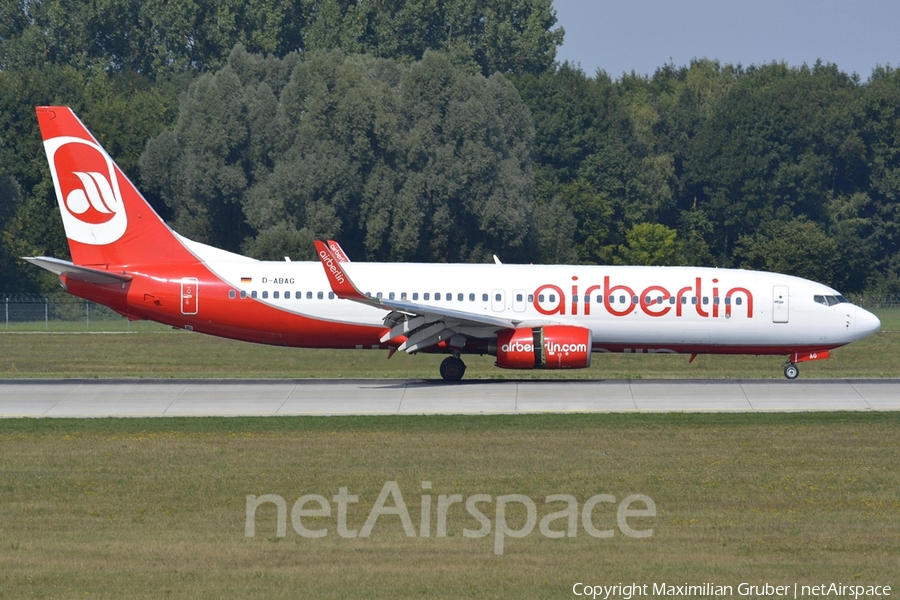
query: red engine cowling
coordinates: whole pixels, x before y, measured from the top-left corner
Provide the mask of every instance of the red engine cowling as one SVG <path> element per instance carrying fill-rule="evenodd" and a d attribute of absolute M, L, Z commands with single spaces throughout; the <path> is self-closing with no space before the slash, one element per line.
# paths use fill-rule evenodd
<path fill-rule="evenodd" d="M 586 368 L 590 366 L 591 360 L 592 334 L 590 330 L 580 327 L 561 325 L 546 326 L 503 331 L 498 335 L 496 353 L 498 367 L 513 369 L 551 369 Z"/>

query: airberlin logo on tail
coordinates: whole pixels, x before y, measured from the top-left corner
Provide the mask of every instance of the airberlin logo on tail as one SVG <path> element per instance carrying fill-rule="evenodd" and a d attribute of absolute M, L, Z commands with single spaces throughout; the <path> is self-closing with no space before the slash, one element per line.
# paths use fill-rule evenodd
<path fill-rule="evenodd" d="M 94 245 L 110 244 L 121 238 L 127 228 L 127 219 L 115 167 L 111 159 L 94 142 L 74 137 L 62 136 L 45 141 L 45 148 L 51 168 L 54 183 L 67 237 L 77 242 Z"/>

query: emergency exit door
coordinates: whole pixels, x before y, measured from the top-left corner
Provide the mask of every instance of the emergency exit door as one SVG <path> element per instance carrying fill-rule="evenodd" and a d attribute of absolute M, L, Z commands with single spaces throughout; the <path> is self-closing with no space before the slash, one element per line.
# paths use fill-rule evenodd
<path fill-rule="evenodd" d="M 788 286 L 773 286 L 773 310 L 772 314 L 774 323 L 788 323 L 789 319 L 789 291 Z"/>

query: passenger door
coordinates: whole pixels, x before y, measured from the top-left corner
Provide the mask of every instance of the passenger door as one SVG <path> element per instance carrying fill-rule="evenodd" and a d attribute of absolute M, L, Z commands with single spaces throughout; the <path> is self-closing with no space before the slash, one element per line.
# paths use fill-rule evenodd
<path fill-rule="evenodd" d="M 788 286 L 773 286 L 773 306 L 772 317 L 774 323 L 789 323 L 789 290 Z"/>

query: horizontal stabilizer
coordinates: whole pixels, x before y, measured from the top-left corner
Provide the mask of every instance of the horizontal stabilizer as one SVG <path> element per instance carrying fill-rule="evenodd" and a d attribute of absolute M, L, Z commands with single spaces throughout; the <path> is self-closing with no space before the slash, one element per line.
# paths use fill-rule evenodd
<path fill-rule="evenodd" d="M 64 275 L 68 278 L 95 284 L 115 284 L 128 282 L 132 280 L 132 276 L 124 273 L 118 273 L 76 265 L 68 261 L 49 257 L 22 257 L 28 262 L 52 272 L 60 276 Z"/>

